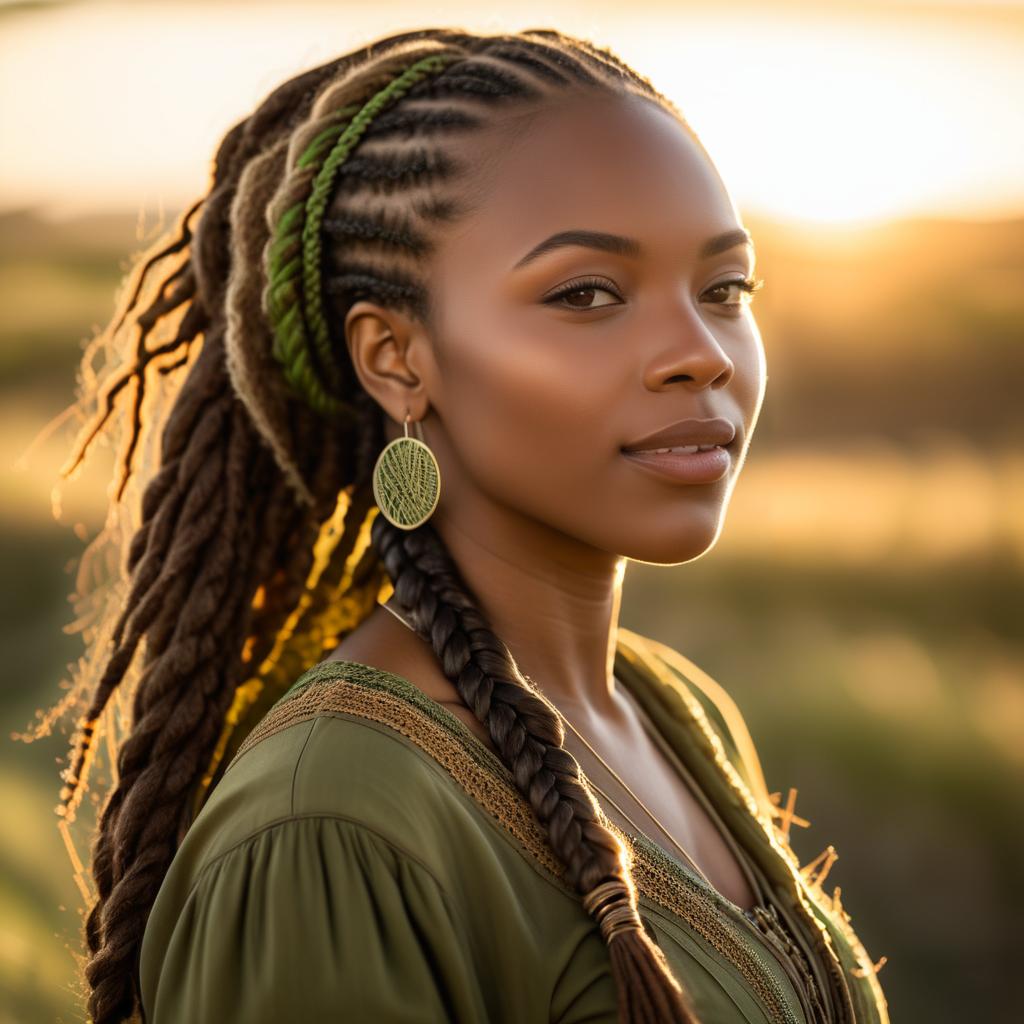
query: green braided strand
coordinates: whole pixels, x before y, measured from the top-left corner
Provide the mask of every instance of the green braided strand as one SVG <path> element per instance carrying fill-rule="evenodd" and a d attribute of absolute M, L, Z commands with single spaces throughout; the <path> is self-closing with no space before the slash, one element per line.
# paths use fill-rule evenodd
<path fill-rule="evenodd" d="M 309 363 L 304 329 L 299 312 L 298 282 L 301 272 L 300 238 L 303 204 L 299 203 L 289 209 L 280 219 L 268 252 L 267 265 L 268 284 L 265 295 L 267 312 L 273 331 L 272 355 L 283 367 L 284 375 L 293 390 L 319 412 L 329 414 L 343 411 L 332 402 Z"/>
<path fill-rule="evenodd" d="M 348 405 L 328 393 L 310 360 L 305 328 L 301 315 L 299 284 L 301 273 L 301 258 L 300 237 L 303 208 L 301 203 L 287 211 L 280 221 L 268 257 L 267 311 L 273 328 L 272 356 L 282 365 L 286 379 L 294 391 L 319 413 L 330 416 L 348 412 Z"/>
<path fill-rule="evenodd" d="M 317 175 L 306 203 L 306 216 L 303 228 L 303 298 L 307 320 L 319 360 L 323 366 L 334 366 L 326 320 L 323 314 L 321 283 L 322 222 L 338 168 L 346 160 L 373 119 L 381 110 L 398 100 L 416 84 L 430 75 L 439 73 L 459 57 L 452 54 L 436 54 L 416 62 L 369 100 L 347 125 Z"/>
<path fill-rule="evenodd" d="M 338 168 L 350 154 L 372 120 L 386 106 L 396 101 L 421 79 L 441 71 L 459 57 L 454 54 L 434 54 L 415 63 L 362 106 L 354 105 L 337 110 L 332 116 L 335 122 L 320 130 L 299 157 L 296 166 L 305 169 L 319 167 L 307 200 L 297 202 L 280 217 L 267 253 L 266 309 L 273 330 L 273 357 L 283 366 L 284 376 L 295 392 L 319 413 L 326 415 L 355 415 L 350 403 L 333 395 L 319 375 L 323 373 L 335 391 L 341 388 L 340 370 L 331 351 L 329 334 L 321 303 L 321 225 Z"/>
<path fill-rule="evenodd" d="M 302 168 L 315 164 L 324 151 L 329 151 L 328 141 L 332 143 L 342 125 L 336 124 L 331 124 L 318 133 L 300 156 L 295 166 Z M 346 122 L 357 114 L 360 109 L 359 105 L 352 105 L 335 111 L 332 117 L 342 122 Z"/>

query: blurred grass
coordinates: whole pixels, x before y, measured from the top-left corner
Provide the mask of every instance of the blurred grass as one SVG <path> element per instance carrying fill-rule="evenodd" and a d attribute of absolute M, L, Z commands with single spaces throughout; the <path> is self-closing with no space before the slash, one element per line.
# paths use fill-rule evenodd
<path fill-rule="evenodd" d="M 1017 285 L 1024 260 L 1022 223 L 911 221 L 869 229 L 801 230 L 749 219 L 767 286 L 754 305 L 769 355 L 769 396 L 722 535 L 707 557 L 670 569 L 634 564 L 626 574 L 622 624 L 671 644 L 712 674 L 737 700 L 755 737 L 771 789 L 798 788 L 797 810 L 812 826 L 793 830 L 793 846 L 805 862 L 831 842 L 841 857 L 829 875 L 871 956 L 889 958 L 880 975 L 894 1022 L 1015 1021 L 1020 1015 L 1006 979 L 1015 977 L 1016 919 L 1024 903 L 1024 647 L 1019 623 L 1024 594 L 1024 408 L 1019 400 L 1024 302 Z M 81 344 L 107 317 L 126 256 L 144 242 L 134 216 L 105 216 L 52 225 L 24 211 L 0 217 L 0 426 L 4 587 L 0 602 L 0 634 L 7 657 L 0 706 L 6 733 L 23 731 L 39 708 L 57 701 L 67 665 L 81 653 L 79 639 L 61 632 L 70 619 L 68 567 L 81 548 L 69 524 L 98 525 L 105 504 L 104 452 L 55 523 L 48 494 L 63 456 L 55 436 L 37 446 L 26 468 L 12 468 L 41 427 L 69 402 Z M 80 903 L 54 817 L 63 737 L 0 746 L 0 797 L 17 827 L 0 835 L 0 1023 L 84 1020 L 73 970 Z"/>
<path fill-rule="evenodd" d="M 754 735 L 771 790 L 798 789 L 796 812 L 811 821 L 810 829 L 793 828 L 793 845 L 803 864 L 832 843 L 839 855 L 825 888 L 841 885 L 844 905 L 871 956 L 889 958 L 880 975 L 894 1021 L 1015 1020 L 1005 979 L 1013 976 L 1017 944 L 1010 924 L 1024 900 L 1021 738 L 1024 734 L 1024 655 L 1015 618 L 1024 604 L 1020 573 L 1003 565 L 916 573 L 912 577 L 785 565 L 767 558 L 725 563 L 712 557 L 672 570 L 633 565 L 627 575 L 623 622 L 671 644 L 707 670 L 736 698 Z"/>

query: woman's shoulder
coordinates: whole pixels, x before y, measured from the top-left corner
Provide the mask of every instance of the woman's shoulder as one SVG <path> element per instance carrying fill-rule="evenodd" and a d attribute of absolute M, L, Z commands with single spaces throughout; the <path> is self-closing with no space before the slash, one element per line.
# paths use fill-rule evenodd
<path fill-rule="evenodd" d="M 192 1007 L 224 1006 L 227 1020 L 285 1019 L 283 992 L 316 1019 L 327 1004 L 344 995 L 358 1019 L 397 1019 L 404 997 L 422 1000 L 426 1019 L 537 1019 L 549 1002 L 605 968 L 603 943 L 567 886 L 523 802 L 508 791 L 489 754 L 458 721 L 398 677 L 364 666 L 323 663 L 308 672 L 272 707 L 242 743 L 183 839 L 162 884 L 146 928 L 139 974 L 145 1006 L 158 1008 L 154 1022 L 189 1019 Z M 488 1002 L 498 994 L 477 987 L 473 978 L 502 980 L 504 971 L 524 963 L 545 979 L 506 1015 Z M 572 960 L 583 965 L 565 979 L 561 968 Z M 246 1014 L 231 1001 L 244 989 Z M 493 936 L 495 920 L 504 921 L 499 941 Z M 535 934 L 555 936 L 543 949 Z M 478 962 L 467 971 L 467 949 Z M 264 970 L 277 978 L 270 990 Z M 214 976 L 216 991 L 203 986 Z"/>
<path fill-rule="evenodd" d="M 543 830 L 504 764 L 476 738 L 465 724 L 403 677 L 357 662 L 324 661 L 306 672 L 268 711 L 243 741 L 181 842 L 166 884 L 183 896 L 198 877 L 227 852 L 290 832 L 312 837 L 311 822 L 368 835 L 396 856 L 415 861 L 461 904 L 483 905 L 467 886 L 487 890 L 489 907 L 526 901 L 572 914 L 579 904 Z"/>
<path fill-rule="evenodd" d="M 311 818 L 326 818 L 349 822 L 372 832 L 391 845 L 426 857 L 444 838 L 436 826 L 440 820 L 451 824 L 472 811 L 437 749 L 445 734 L 432 735 L 430 712 L 396 691 L 388 673 L 365 666 L 355 667 L 323 662 L 307 672 L 277 701 L 246 737 L 189 829 L 184 842 L 198 868 L 249 837 L 285 822 Z"/>
<path fill-rule="evenodd" d="M 643 678 L 652 678 L 683 701 L 688 715 L 702 718 L 722 744 L 725 757 L 735 768 L 764 811 L 772 806 L 760 758 L 753 738 L 742 711 L 725 687 L 692 660 L 665 643 L 627 629 L 620 629 L 620 642 L 631 657 L 642 659 L 649 670 Z"/>

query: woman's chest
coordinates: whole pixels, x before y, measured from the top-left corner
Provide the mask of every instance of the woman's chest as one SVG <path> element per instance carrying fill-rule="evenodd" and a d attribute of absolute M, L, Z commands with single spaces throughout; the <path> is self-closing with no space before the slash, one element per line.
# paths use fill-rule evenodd
<path fill-rule="evenodd" d="M 758 900 L 750 874 L 745 870 L 738 847 L 706 794 L 695 784 L 683 764 L 651 727 L 646 725 L 631 701 L 628 715 L 612 728 L 602 723 L 590 723 L 588 738 L 568 726 L 563 746 L 577 759 L 605 814 L 623 830 L 642 833 L 692 870 L 701 874 L 716 889 L 739 908 L 750 909 Z M 454 701 L 444 701 L 442 705 L 462 720 L 491 750 L 497 753 L 485 728 L 467 707 Z"/>
<path fill-rule="evenodd" d="M 615 735 L 599 731 L 599 745 L 568 729 L 564 746 L 576 757 L 591 784 L 597 787 L 602 810 L 622 829 L 642 833 L 690 870 L 701 875 L 715 889 L 740 908 L 749 909 L 759 901 L 755 883 L 738 845 L 709 797 L 695 782 L 683 763 L 660 737 L 635 714 Z"/>

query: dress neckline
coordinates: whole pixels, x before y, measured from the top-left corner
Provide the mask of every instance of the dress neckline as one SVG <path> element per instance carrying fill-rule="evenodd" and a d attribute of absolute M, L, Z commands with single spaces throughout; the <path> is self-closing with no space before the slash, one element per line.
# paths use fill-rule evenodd
<path fill-rule="evenodd" d="M 456 736 L 477 760 L 513 788 L 515 784 L 512 774 L 504 763 L 464 722 L 403 675 L 351 659 L 335 658 L 319 662 L 300 677 L 282 700 L 314 678 L 319 679 L 343 669 L 357 682 L 369 682 L 375 677 L 390 684 L 389 689 L 432 718 Z M 629 643 L 629 631 L 620 628 L 614 668 L 615 677 L 641 715 L 643 726 L 661 748 L 667 751 L 682 781 L 712 813 L 713 823 L 736 854 L 745 875 L 751 881 L 758 907 L 764 904 L 762 888 L 752 876 L 747 854 L 729 831 L 716 796 L 705 792 L 687 769 L 679 751 L 660 731 L 647 703 L 635 692 L 635 686 L 654 686 L 655 680 L 636 645 Z M 644 833 L 613 822 L 609 822 L 619 833 L 627 836 L 632 846 L 660 863 L 687 884 L 699 889 L 712 899 L 721 911 L 751 927 L 750 911 L 736 904 L 692 869 L 677 855 Z M 592 790 L 593 785 L 581 766 L 581 775 Z"/>
<path fill-rule="evenodd" d="M 639 895 L 681 917 L 737 967 L 779 1024 L 796 1023 L 765 961 L 766 948 L 783 968 L 800 997 L 806 1022 L 838 1019 L 819 1002 L 811 1009 L 807 986 L 789 951 L 758 922 L 763 910 L 775 917 L 779 884 L 784 904 L 808 919 L 800 927 L 824 930 L 807 901 L 797 876 L 798 864 L 778 846 L 764 788 L 741 767 L 743 757 L 727 720 L 723 725 L 717 703 L 685 673 L 671 669 L 655 642 L 620 626 L 614 665 L 615 676 L 655 729 L 654 734 L 693 775 L 693 790 L 700 790 L 732 835 L 744 868 L 753 864 L 772 888 L 767 906 L 764 886 L 755 886 L 755 908 L 741 908 L 652 839 L 616 824 L 601 810 L 604 823 L 621 837 L 631 856 Z M 379 721 L 403 734 L 451 775 L 461 766 L 461 787 L 468 792 L 467 778 L 481 777 L 472 764 L 503 784 L 486 783 L 469 795 L 488 810 L 565 887 L 547 838 L 507 767 L 463 721 L 403 675 L 350 659 L 329 659 L 315 664 L 296 679 L 239 747 L 226 770 L 254 743 L 292 722 L 324 713 L 350 714 Z M 839 985 L 840 1020 L 852 1020 L 845 978 L 834 978 L 838 962 L 827 967 L 831 983 Z M 823 951 L 826 961 L 836 956 Z"/>
<path fill-rule="evenodd" d="M 479 804 L 568 892 L 563 866 L 556 860 L 545 832 L 503 761 L 460 719 L 402 675 L 361 662 L 336 658 L 316 663 L 296 679 L 239 746 L 226 772 L 256 743 L 291 724 L 323 714 L 353 716 L 381 723 L 402 734 L 449 774 Z M 783 969 L 804 1008 L 803 1021 L 812 1021 L 797 970 L 788 956 L 757 924 L 750 911 L 740 907 L 653 840 L 609 819 L 595 796 L 603 822 L 625 845 L 639 897 L 682 919 L 735 966 L 759 996 L 774 1024 L 800 1024 L 767 962 L 774 959 Z M 760 830 L 759 805 L 728 758 L 720 735 L 708 720 L 689 684 L 670 681 L 670 673 L 643 636 L 620 627 L 614 667 L 616 676 L 651 719 L 672 726 L 664 741 L 693 766 L 696 785 L 708 787 L 707 798 L 725 820 L 736 816 L 748 829 Z M 742 855 L 754 861 L 752 853 L 744 846 Z M 581 767 L 584 783 L 591 785 Z M 764 899 L 759 887 L 754 896 Z"/>

